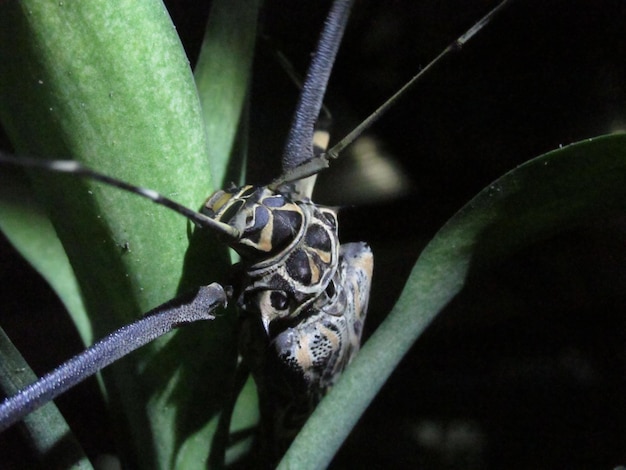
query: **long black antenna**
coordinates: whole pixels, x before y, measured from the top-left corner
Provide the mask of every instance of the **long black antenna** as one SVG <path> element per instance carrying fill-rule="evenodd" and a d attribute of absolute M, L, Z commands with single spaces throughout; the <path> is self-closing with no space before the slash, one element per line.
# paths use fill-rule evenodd
<path fill-rule="evenodd" d="M 349 15 L 353 0 L 334 0 L 324 26 L 314 55 L 306 76 L 300 98 L 295 111 L 293 121 L 283 153 L 283 173 L 287 173 L 294 168 L 313 159 L 313 139 L 314 127 L 321 109 L 328 81 L 345 28 Z"/>
<path fill-rule="evenodd" d="M 170 301 L 149 312 L 141 319 L 117 330 L 61 365 L 34 383 L 26 387 L 0 404 L 0 431 L 4 430 L 28 414 L 112 363 L 144 345 L 180 326 L 201 320 L 210 320 L 216 318 L 211 314 L 217 307 L 226 305 L 227 297 L 223 287 L 216 283 L 201 288 L 194 293 Z"/>
<path fill-rule="evenodd" d="M 382 105 L 369 116 L 358 126 L 326 153 L 327 158 L 332 159 L 337 158 L 340 152 L 377 121 L 391 106 L 397 102 L 399 98 L 405 94 L 433 67 L 448 54 L 459 51 L 474 35 L 491 22 L 493 18 L 514 0 L 504 0 L 476 23 L 472 27 L 450 44 L 434 59 Z"/>
<path fill-rule="evenodd" d="M 200 227 L 210 229 L 232 240 L 239 240 L 240 236 L 239 231 L 227 224 L 215 220 L 201 213 L 192 210 L 168 198 L 153 190 L 133 185 L 88 168 L 73 160 L 47 160 L 28 157 L 21 157 L 0 153 L 0 163 L 29 168 L 36 168 L 59 173 L 65 173 L 101 182 L 107 185 L 136 194 L 168 208 L 182 215 Z"/>
<path fill-rule="evenodd" d="M 387 100 L 358 126 L 345 137 L 326 152 L 314 158 L 300 160 L 300 164 L 283 171 L 282 175 L 272 183 L 271 187 L 278 187 L 283 184 L 299 180 L 318 173 L 329 166 L 329 160 L 337 158 L 340 152 L 370 127 L 394 104 L 404 95 L 429 71 L 433 68 L 445 57 L 452 53 L 459 51 L 470 39 L 492 21 L 494 17 L 515 0 L 504 0 L 453 42 L 411 79 L 397 92 Z"/>

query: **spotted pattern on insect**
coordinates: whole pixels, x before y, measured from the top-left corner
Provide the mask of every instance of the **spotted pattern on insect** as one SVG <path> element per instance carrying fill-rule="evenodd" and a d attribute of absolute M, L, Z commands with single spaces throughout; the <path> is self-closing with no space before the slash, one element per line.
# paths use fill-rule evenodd
<path fill-rule="evenodd" d="M 260 436 L 267 453 L 275 456 L 282 455 L 316 405 L 337 380 L 359 350 L 361 335 L 366 314 L 373 267 L 373 255 L 366 243 L 350 243 L 340 246 L 338 269 L 325 290 L 292 321 L 276 321 L 264 341 L 252 332 L 248 334 L 252 341 L 242 345 L 242 353 L 247 356 L 261 396 L 262 426 Z M 253 317 L 249 323 L 254 331 Z"/>
<path fill-rule="evenodd" d="M 335 383 L 340 374 L 359 350 L 363 324 L 367 310 L 373 267 L 373 255 L 366 243 L 351 243 L 340 246 L 340 265 L 331 284 L 332 289 L 328 289 L 316 299 L 311 308 L 311 314 L 295 327 L 286 329 L 275 337 L 271 343 L 277 354 L 288 367 L 297 371 L 304 380 L 311 394 L 322 394 Z"/>
<path fill-rule="evenodd" d="M 296 317 L 326 289 L 337 269 L 339 258 L 339 246 L 337 228 L 337 217 L 334 210 L 316 205 L 309 200 L 293 200 L 291 195 L 273 191 L 265 187 L 246 186 L 217 192 L 206 201 L 203 213 L 238 230 L 241 237 L 230 245 L 241 254 L 245 266 L 243 289 L 237 301 L 242 308 L 260 312 L 266 332 L 273 321 Z"/>
<path fill-rule="evenodd" d="M 243 320 L 241 351 L 252 372 L 259 389 L 262 419 L 261 436 L 269 455 L 277 456 L 282 454 L 311 412 L 329 388 L 333 386 L 358 351 L 368 303 L 374 257 L 366 243 L 339 244 L 337 214 L 334 209 L 316 205 L 308 198 L 314 183 L 313 177 L 276 188 L 247 186 L 230 188 L 216 192 L 205 203 L 201 212 L 214 220 L 233 227 L 240 235 L 228 243 L 242 256 L 237 301 L 242 310 L 250 314 Z M 314 136 L 315 152 L 323 152 L 328 142 L 328 133 L 316 132 Z"/>

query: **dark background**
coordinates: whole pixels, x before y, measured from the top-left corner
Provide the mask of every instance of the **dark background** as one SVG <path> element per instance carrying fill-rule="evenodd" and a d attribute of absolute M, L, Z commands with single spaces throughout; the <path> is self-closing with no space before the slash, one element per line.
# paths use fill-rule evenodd
<path fill-rule="evenodd" d="M 624 308 L 626 297 L 626 216 L 619 213 L 537 242 L 473 281 L 416 343 L 362 419 L 333 464 L 334 468 L 503 468 L 520 469 L 563 468 L 609 468 L 626 463 Z M 371 200 L 371 185 L 351 177 L 360 170 L 350 158 L 338 162 L 318 188 L 316 201 L 344 207 L 340 215 L 342 240 L 367 240 L 376 255 L 376 268 L 366 335 L 371 333 L 393 306 L 419 253 L 445 221 L 490 182 L 524 161 L 565 144 L 625 128 L 626 120 L 626 4 L 619 1 L 552 1 L 517 1 L 459 52 L 446 59 L 369 132 L 378 140 L 381 153 L 396 162 L 410 183 L 401 197 Z M 497 3 L 490 1 L 362 1 L 357 1 L 325 100 L 334 117 L 334 135 L 340 138 Z M 329 3 L 283 1 L 266 1 L 260 31 L 271 39 L 259 43 L 251 96 L 250 182 L 265 183 L 278 173 L 280 152 L 297 92 L 272 57 L 271 48 L 280 48 L 299 71 L 304 71 Z M 0 251 L 0 322 L 40 374 L 82 348 L 54 295 L 3 241 Z M 111 450 L 104 410 L 93 395 L 96 389 L 93 381 L 58 400 L 90 455 Z M 195 60 L 208 9 L 205 2 L 174 0 L 167 2 L 191 60 Z M 0 440 L 0 456 L 17 455 L 18 438 L 5 433 Z M 356 195 L 346 201 L 346 188 L 355 188 Z M 22 323 L 27 310 L 29 325 Z"/>

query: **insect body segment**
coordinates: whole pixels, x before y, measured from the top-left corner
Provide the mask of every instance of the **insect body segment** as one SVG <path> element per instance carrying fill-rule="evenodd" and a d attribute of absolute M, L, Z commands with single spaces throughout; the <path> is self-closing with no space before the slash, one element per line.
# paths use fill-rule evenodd
<path fill-rule="evenodd" d="M 299 207 L 284 196 L 264 188 L 247 185 L 240 188 L 216 191 L 205 203 L 202 212 L 217 221 L 223 222 L 237 229 L 240 235 L 238 239 L 231 241 L 231 246 L 244 257 L 252 259 L 266 257 L 279 251 L 292 242 L 295 236 L 302 228 L 304 221 L 304 215 Z"/>
<path fill-rule="evenodd" d="M 261 313 L 263 323 L 267 331 L 273 320 L 295 317 L 324 291 L 336 272 L 339 260 L 339 248 L 336 213 L 331 209 L 317 206 L 307 199 L 294 201 L 290 195 L 262 187 L 245 186 L 228 191 L 218 191 L 206 202 L 203 212 L 216 220 L 232 226 L 241 233 L 241 237 L 230 244 L 242 255 L 245 273 L 245 278 L 239 302 L 244 309 Z"/>

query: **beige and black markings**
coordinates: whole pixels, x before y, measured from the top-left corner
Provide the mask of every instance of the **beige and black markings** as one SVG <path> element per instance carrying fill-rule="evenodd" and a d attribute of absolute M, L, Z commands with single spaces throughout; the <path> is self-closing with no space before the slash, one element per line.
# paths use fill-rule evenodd
<path fill-rule="evenodd" d="M 242 256 L 240 284 L 237 296 L 238 305 L 251 316 L 244 326 L 242 351 L 258 384 L 261 395 L 264 432 L 279 453 L 293 437 L 306 417 L 328 389 L 333 385 L 359 349 L 362 329 L 366 313 L 373 266 L 373 255 L 365 243 L 339 244 L 337 213 L 334 209 L 318 206 L 300 192 L 297 184 L 286 184 L 275 190 L 264 187 L 245 186 L 217 192 L 207 200 L 201 212 L 216 221 L 230 226 L 241 235 L 229 244 Z"/>
<path fill-rule="evenodd" d="M 345 292 L 369 286 L 369 278 L 365 283 L 362 278 L 371 273 L 371 252 L 365 244 L 339 245 L 337 216 L 334 210 L 316 205 L 309 200 L 293 200 L 293 195 L 272 191 L 265 187 L 244 186 L 230 191 L 218 191 L 206 203 L 203 213 L 217 221 L 230 225 L 243 235 L 230 245 L 242 255 L 243 277 L 237 303 L 242 309 L 259 315 L 266 334 L 276 339 L 285 327 L 302 321 L 322 312 L 332 318 L 342 316 L 347 307 L 347 298 L 362 298 L 357 292 Z M 307 363 L 315 364 L 315 369 L 324 375 L 319 358 L 327 356 L 316 351 L 303 352 L 304 344 L 317 345 L 322 349 L 331 345 L 338 350 L 345 349 L 346 339 L 355 337 L 333 324 L 325 341 L 304 338 L 298 342 L 301 352 L 285 355 L 285 362 L 303 371 L 311 384 L 316 384 L 315 373 L 309 372 Z M 367 302 L 360 302 L 359 316 L 361 324 Z M 283 338 L 275 344 L 292 344 Z M 355 329 L 360 337 L 360 326 Z M 306 331 L 312 330 L 307 323 Z"/>

